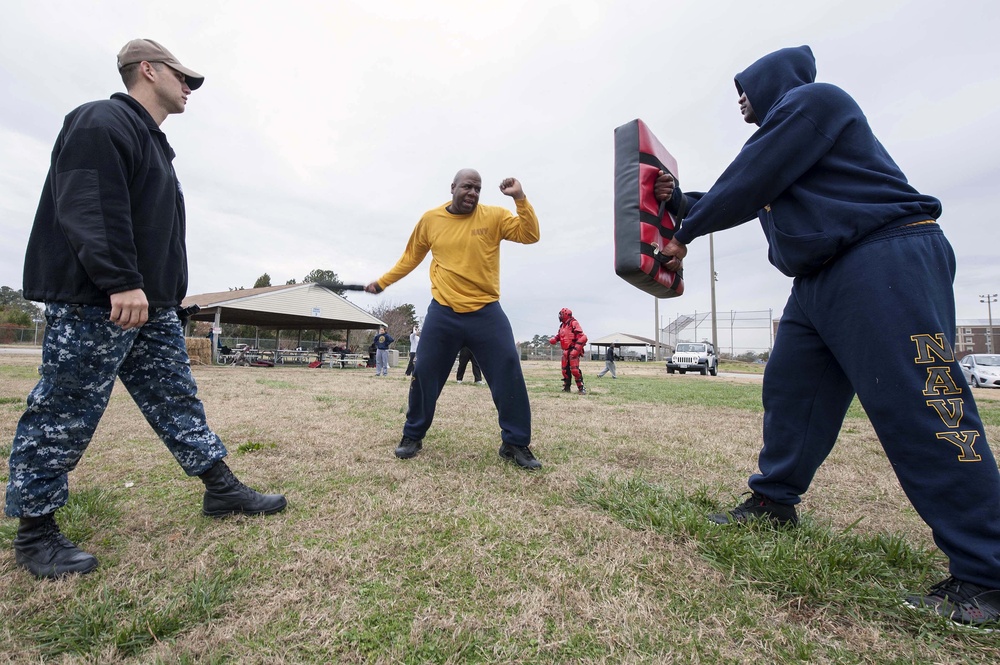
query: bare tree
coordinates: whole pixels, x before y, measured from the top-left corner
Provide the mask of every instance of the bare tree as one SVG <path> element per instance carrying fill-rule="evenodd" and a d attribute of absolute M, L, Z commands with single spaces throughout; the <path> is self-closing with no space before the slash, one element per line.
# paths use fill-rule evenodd
<path fill-rule="evenodd" d="M 413 304 L 401 304 L 385 299 L 369 309 L 369 313 L 386 323 L 388 334 L 408 348 L 409 340 L 409 335 L 413 327 L 418 324 Z M 369 344 L 375 333 L 371 330 L 365 337 L 365 347 Z"/>

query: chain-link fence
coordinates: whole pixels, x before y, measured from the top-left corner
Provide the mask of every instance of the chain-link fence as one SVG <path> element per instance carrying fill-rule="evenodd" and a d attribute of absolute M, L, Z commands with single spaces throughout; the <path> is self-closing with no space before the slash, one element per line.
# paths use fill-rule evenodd
<path fill-rule="evenodd" d="M 0 344 L 35 345 L 40 345 L 44 332 L 44 324 L 30 327 L 17 326 L 9 324 L 0 324 Z"/>
<path fill-rule="evenodd" d="M 745 355 L 768 356 L 773 345 L 773 310 L 762 310 L 740 311 L 716 311 L 715 324 L 715 343 L 717 352 L 721 355 L 736 358 Z M 713 341 L 713 318 L 711 312 L 696 312 L 692 314 L 679 314 L 661 330 L 661 343 L 675 349 L 677 342 L 688 342 Z"/>

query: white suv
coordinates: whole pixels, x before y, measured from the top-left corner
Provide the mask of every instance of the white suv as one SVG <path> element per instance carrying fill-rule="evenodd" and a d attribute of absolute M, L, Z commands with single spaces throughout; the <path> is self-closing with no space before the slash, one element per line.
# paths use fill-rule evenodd
<path fill-rule="evenodd" d="M 681 375 L 689 371 L 698 371 L 701 375 L 710 374 L 715 377 L 718 372 L 718 359 L 713 344 L 706 342 L 679 342 L 674 353 L 666 364 L 667 372 L 672 375 L 676 369 Z"/>

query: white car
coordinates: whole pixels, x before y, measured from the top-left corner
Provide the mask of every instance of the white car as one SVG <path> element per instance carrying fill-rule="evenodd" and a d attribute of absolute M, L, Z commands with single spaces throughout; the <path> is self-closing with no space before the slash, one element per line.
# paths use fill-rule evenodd
<path fill-rule="evenodd" d="M 1000 388 L 1000 354 L 971 354 L 961 359 L 960 364 L 964 375 L 969 384 L 975 387 L 987 387 Z"/>

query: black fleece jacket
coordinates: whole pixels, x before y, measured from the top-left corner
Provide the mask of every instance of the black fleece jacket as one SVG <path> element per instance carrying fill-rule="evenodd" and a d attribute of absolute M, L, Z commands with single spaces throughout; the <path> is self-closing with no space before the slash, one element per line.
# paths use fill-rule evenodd
<path fill-rule="evenodd" d="M 87 103 L 68 114 L 52 151 L 50 169 L 45 182 L 26 251 L 23 290 L 26 299 L 45 302 L 110 306 L 110 294 L 142 288 L 152 308 L 177 306 L 186 294 L 188 276 L 185 237 L 185 215 L 183 195 L 171 163 L 175 154 L 150 114 L 134 99 L 119 92 L 109 99 Z"/>

